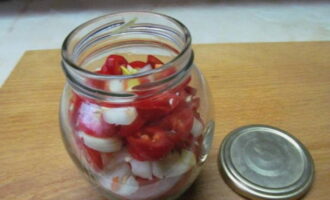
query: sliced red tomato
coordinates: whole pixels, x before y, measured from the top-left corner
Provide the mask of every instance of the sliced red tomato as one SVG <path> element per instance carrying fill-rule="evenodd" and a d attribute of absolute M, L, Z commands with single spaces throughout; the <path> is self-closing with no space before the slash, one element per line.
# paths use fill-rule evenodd
<path fill-rule="evenodd" d="M 151 68 L 155 68 L 157 64 L 161 65 L 164 63 L 156 57 L 152 55 L 148 55 L 147 58 L 147 64 L 149 64 L 153 67 Z"/>
<path fill-rule="evenodd" d="M 148 161 L 157 160 L 163 157 L 167 154 L 173 149 L 174 145 L 171 141 L 169 137 L 170 133 L 158 127 L 154 126 L 145 128 L 140 131 L 135 135 L 127 138 L 128 144 L 128 150 L 135 159 L 142 161 Z"/>
<path fill-rule="evenodd" d="M 152 184 L 153 184 L 159 181 L 159 179 L 154 177 L 151 180 L 143 178 L 136 176 L 135 178 L 137 182 L 138 182 L 140 187 L 146 186 Z"/>
<path fill-rule="evenodd" d="M 169 115 L 165 117 L 165 123 L 173 130 L 180 133 L 189 133 L 192 127 L 193 123 L 193 114 L 192 110 L 189 106 L 185 105 L 182 105 L 176 109 Z"/>
<path fill-rule="evenodd" d="M 175 108 L 180 102 L 180 97 L 173 93 L 169 92 L 164 92 L 160 94 L 153 97 L 148 98 L 134 102 L 134 104 L 137 108 L 145 110 L 151 110 L 155 109 L 162 110 L 166 112 L 169 112 Z"/>
<path fill-rule="evenodd" d="M 87 81 L 87 85 L 88 85 L 94 88 L 102 90 L 105 88 L 105 81 L 93 79 L 88 79 Z M 95 73 L 99 74 L 103 74 L 104 73 L 100 70 L 96 71 Z"/>
<path fill-rule="evenodd" d="M 200 106 L 200 98 L 198 97 L 193 97 L 191 101 L 192 102 L 188 102 L 192 109 L 193 109 L 194 113 L 197 113 L 197 110 Z"/>
<path fill-rule="evenodd" d="M 187 86 L 183 89 L 189 94 L 195 96 L 197 93 L 197 89 L 190 86 Z"/>
<path fill-rule="evenodd" d="M 105 62 L 100 71 L 102 73 L 100 74 L 109 75 L 122 75 L 122 73 L 121 66 L 122 66 L 126 67 L 128 63 L 126 59 L 122 56 L 118 55 L 112 55 L 108 56 Z"/>
<path fill-rule="evenodd" d="M 168 112 L 160 109 L 156 109 L 157 108 L 153 109 L 138 109 L 139 114 L 146 122 L 150 124 L 151 123 L 156 122 L 161 119 L 168 114 Z"/>
<path fill-rule="evenodd" d="M 130 62 L 129 65 L 133 68 L 139 68 L 137 69 L 145 67 L 147 64 L 147 63 L 140 61 L 132 61 L 134 62 Z"/>
<path fill-rule="evenodd" d="M 95 71 L 95 73 L 105 75 L 122 75 L 122 73 L 121 66 L 122 66 L 126 67 L 128 63 L 126 59 L 122 56 L 118 55 L 111 55 L 107 57 L 107 58 L 101 69 L 97 71 Z M 86 83 L 94 88 L 95 88 L 103 90 L 105 87 L 105 81 L 99 80 L 89 79 Z"/>
<path fill-rule="evenodd" d="M 190 133 L 193 125 L 193 112 L 191 108 L 191 107 L 186 104 L 181 104 L 179 107 L 172 111 L 172 113 L 164 118 L 161 122 L 160 126 L 167 130 L 171 131 L 172 133 L 170 137 L 172 141 L 176 146 L 176 147 L 180 147 L 180 148 L 185 146 L 190 145 L 191 141 L 192 141 L 193 137 Z"/>
<path fill-rule="evenodd" d="M 189 77 L 182 81 L 182 83 L 178 85 L 173 89 L 171 90 L 175 91 L 179 91 L 183 90 L 188 94 L 190 93 L 186 91 L 185 88 L 190 86 L 187 85 L 189 84 L 191 80 L 191 76 L 189 76 Z"/>
<path fill-rule="evenodd" d="M 134 106 L 135 104 L 137 108 L 148 110 L 155 109 L 162 110 L 166 112 L 172 111 L 175 108 L 182 102 L 184 102 L 186 97 L 190 94 L 183 89 L 190 83 L 191 78 L 189 77 L 182 83 L 180 85 L 169 91 L 164 92 L 155 96 L 154 96 L 134 102 Z M 157 90 L 154 89 L 146 91 L 140 91 L 136 93 L 139 95 L 147 95 L 156 92 L 156 91 Z"/>
<path fill-rule="evenodd" d="M 87 159 L 89 163 L 90 162 L 91 165 L 97 170 L 102 170 L 103 168 L 103 164 L 102 160 L 101 153 L 84 145 L 84 147 L 86 151 L 87 157 L 88 155 Z"/>
<path fill-rule="evenodd" d="M 130 136 L 135 134 L 146 122 L 139 114 L 138 117 L 129 125 L 122 125 L 119 130 L 119 134 L 124 137 Z"/>
<path fill-rule="evenodd" d="M 160 80 L 170 76 L 176 73 L 176 69 L 173 67 L 171 67 L 167 69 L 162 71 L 163 72 L 160 72 L 156 74 L 155 73 L 155 78 L 156 80 Z"/>
<path fill-rule="evenodd" d="M 180 105 L 186 104 L 188 102 L 186 101 L 188 96 L 191 96 L 184 90 L 178 90 L 175 94 L 178 96 L 180 101 Z"/>
<path fill-rule="evenodd" d="M 77 116 L 78 116 L 80 107 L 84 100 L 83 99 L 83 98 L 75 93 L 72 93 L 72 96 L 69 107 L 69 114 L 71 123 L 74 125 L 76 124 Z"/>

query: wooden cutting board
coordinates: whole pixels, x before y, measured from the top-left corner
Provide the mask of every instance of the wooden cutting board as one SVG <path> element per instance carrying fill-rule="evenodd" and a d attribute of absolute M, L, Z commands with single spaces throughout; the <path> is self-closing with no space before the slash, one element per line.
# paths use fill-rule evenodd
<path fill-rule="evenodd" d="M 218 148 L 224 136 L 232 130 L 242 125 L 255 124 L 266 124 L 281 128 L 291 133 L 301 140 L 308 148 L 314 160 L 316 169 L 316 176 L 312 188 L 304 199 L 329 199 L 330 169 L 330 42 L 310 42 L 306 43 L 268 43 L 195 45 L 196 63 L 201 69 L 209 83 L 213 96 L 216 115 L 216 131 L 212 149 L 204 169 L 194 185 L 186 193 L 181 199 L 186 200 L 234 200 L 242 198 L 231 190 L 218 174 L 216 159 Z M 59 129 L 58 116 L 59 100 L 65 79 L 60 66 L 60 50 L 47 50 L 43 51 L 27 51 L 8 80 L 0 90 L 0 200 L 30 200 L 34 199 L 51 200 L 65 199 L 80 200 L 100 200 L 104 199 L 80 174 L 67 154 L 62 143 Z"/>

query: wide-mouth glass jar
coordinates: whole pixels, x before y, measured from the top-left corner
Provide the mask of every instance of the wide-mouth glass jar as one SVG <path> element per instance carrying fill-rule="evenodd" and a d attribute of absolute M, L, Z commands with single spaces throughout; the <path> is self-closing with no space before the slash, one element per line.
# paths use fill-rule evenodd
<path fill-rule="evenodd" d="M 61 99 L 60 114 L 60 120 L 63 139 L 67 150 L 74 162 L 86 176 L 90 182 L 94 185 L 109 199 L 175 199 L 187 189 L 196 178 L 206 158 L 211 145 L 214 127 L 211 99 L 207 84 L 201 73 L 193 63 L 193 52 L 191 48 L 191 37 L 187 28 L 180 22 L 170 17 L 160 14 L 149 12 L 122 12 L 103 16 L 89 21 L 76 28 L 68 35 L 63 44 L 62 51 L 62 66 L 67 79 Z"/>

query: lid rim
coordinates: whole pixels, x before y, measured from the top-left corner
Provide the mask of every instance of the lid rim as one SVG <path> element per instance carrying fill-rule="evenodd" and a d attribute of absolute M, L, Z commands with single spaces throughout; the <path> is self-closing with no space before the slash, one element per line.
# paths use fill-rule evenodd
<path fill-rule="evenodd" d="M 295 199 L 305 195 L 310 188 L 314 178 L 314 164 L 311 156 L 306 147 L 296 138 L 290 134 L 283 130 L 266 125 L 250 125 L 238 128 L 232 131 L 226 136 L 221 144 L 218 156 L 218 163 L 219 171 L 222 176 L 231 188 L 238 193 L 244 196 L 255 199 Z M 302 172 L 297 180 L 293 183 L 285 187 L 279 188 L 271 188 L 263 187 L 250 181 L 239 173 L 232 162 L 230 153 L 230 149 L 231 145 L 239 133 L 246 129 L 253 128 L 257 128 L 259 127 L 269 129 L 280 133 L 279 135 L 287 140 L 289 144 L 294 145 L 303 157 L 305 165 Z"/>

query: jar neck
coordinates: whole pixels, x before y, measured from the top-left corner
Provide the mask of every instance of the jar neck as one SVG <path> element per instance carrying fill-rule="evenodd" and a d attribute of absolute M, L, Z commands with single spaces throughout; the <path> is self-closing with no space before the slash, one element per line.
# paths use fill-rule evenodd
<path fill-rule="evenodd" d="M 148 12 L 124 12 L 103 16 L 84 23 L 71 32 L 65 40 L 62 47 L 62 66 L 69 83 L 73 89 L 82 94 L 92 98 L 106 100 L 121 99 L 121 101 L 130 101 L 131 98 L 142 98 L 159 93 L 168 89 L 174 87 L 186 78 L 193 63 L 193 52 L 191 48 L 191 39 L 189 31 L 183 24 L 172 18 L 164 15 Z M 104 60 L 111 54 L 126 55 L 131 58 L 145 56 L 149 54 L 162 57 L 165 61 L 161 67 L 154 69 L 130 75 L 111 76 L 98 74 L 94 72 L 101 67 Z M 126 84 L 133 81 L 138 81 L 142 82 L 147 79 L 148 82 L 133 88 L 125 88 L 119 91 L 106 87 L 102 89 L 95 87 L 87 82 L 97 82 L 106 85 L 116 82 Z"/>
<path fill-rule="evenodd" d="M 62 66 L 69 83 L 73 89 L 87 96 L 98 99 L 139 97 L 139 98 L 161 92 L 178 84 L 180 80 L 185 78 L 193 62 L 193 53 L 191 47 L 191 39 L 189 31 L 183 24 L 172 18 L 164 15 L 148 12 L 124 12 L 103 16 L 84 23 L 71 32 L 65 40 L 62 47 Z M 113 76 L 97 74 L 94 72 L 101 67 L 107 56 L 112 54 L 126 55 L 130 57 L 146 56 L 149 54 L 159 56 L 165 59 L 164 65 L 158 68 L 130 75 Z M 96 82 L 108 85 L 113 82 L 128 83 L 134 81 L 140 81 L 145 79 L 149 80 L 147 84 L 139 84 L 138 87 L 130 88 L 125 88 L 119 91 L 113 90 L 107 87 L 101 89 L 87 83 L 89 82 Z M 174 73 L 167 73 L 170 71 Z"/>

